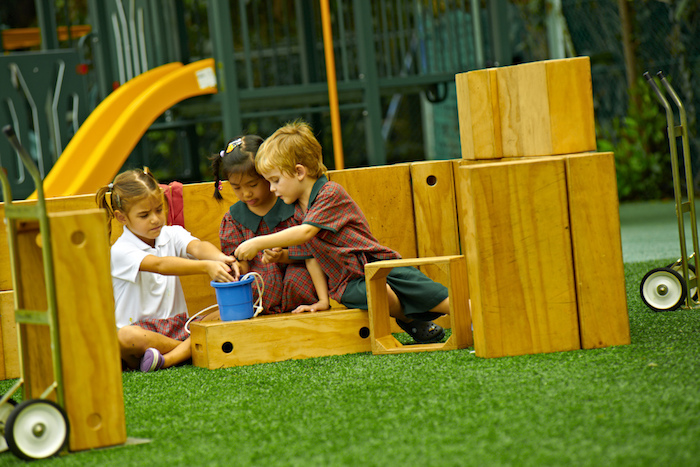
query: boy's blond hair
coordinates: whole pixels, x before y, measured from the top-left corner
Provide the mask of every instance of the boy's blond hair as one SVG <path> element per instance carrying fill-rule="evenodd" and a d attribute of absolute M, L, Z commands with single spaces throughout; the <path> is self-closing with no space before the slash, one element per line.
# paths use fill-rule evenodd
<path fill-rule="evenodd" d="M 310 126 L 305 122 L 297 120 L 281 127 L 265 140 L 258 150 L 255 160 L 256 169 L 259 173 L 264 174 L 276 169 L 289 175 L 294 175 L 296 165 L 300 164 L 306 167 L 308 176 L 318 179 L 328 171 L 323 162 L 322 149 L 320 144 L 313 134 Z"/>

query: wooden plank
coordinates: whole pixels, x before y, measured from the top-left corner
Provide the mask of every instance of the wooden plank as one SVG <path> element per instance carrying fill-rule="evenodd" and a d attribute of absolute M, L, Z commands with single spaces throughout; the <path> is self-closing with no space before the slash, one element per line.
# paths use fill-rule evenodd
<path fill-rule="evenodd" d="M 464 256 L 445 256 L 441 257 L 405 259 L 379 261 L 366 264 L 365 269 L 369 309 L 370 335 L 372 354 L 391 354 L 398 353 L 457 349 L 465 348 L 473 344 L 470 313 L 468 304 L 469 296 L 467 279 L 466 264 Z M 392 336 L 386 286 L 386 277 L 393 268 L 404 266 L 421 266 L 431 264 L 442 268 L 447 279 L 447 287 L 450 299 L 449 306 L 450 311 L 448 315 L 451 325 L 452 333 L 446 342 L 440 343 L 409 345 L 403 345 Z"/>
<path fill-rule="evenodd" d="M 461 210 L 466 224 L 462 229 L 465 234 L 465 245 L 474 330 L 474 343 L 477 356 L 492 357 L 570 350 L 580 348 L 571 241 L 569 228 L 566 178 L 564 162 L 555 160 L 535 161 L 519 161 L 465 166 L 459 169 L 459 186 L 463 192 Z"/>
<path fill-rule="evenodd" d="M 1 379 L 12 379 L 20 377 L 17 337 L 17 330 L 14 315 L 14 291 L 2 291 L 0 294 L 0 321 L 2 328 L 1 338 L 2 342 L 0 360 L 2 362 L 1 375 Z"/>
<path fill-rule="evenodd" d="M 367 218 L 372 233 L 381 244 L 397 251 L 404 257 L 412 258 L 417 256 L 417 247 L 415 233 L 415 220 L 414 216 L 409 164 L 396 164 L 396 165 L 334 171 L 328 172 L 329 179 L 342 185 L 359 206 Z"/>
<path fill-rule="evenodd" d="M 462 157 L 466 159 L 493 159 L 502 157 L 503 152 L 501 136 L 497 79 L 497 68 L 477 70 L 455 75 Z"/>
<path fill-rule="evenodd" d="M 126 434 L 120 353 L 117 339 L 105 212 L 94 208 L 89 211 L 50 214 L 51 238 L 54 264 L 60 347 L 65 405 L 71 428 L 69 450 L 74 451 L 123 444 L 126 440 Z"/>
<path fill-rule="evenodd" d="M 191 323 L 192 361 L 195 366 L 213 369 L 270 362 L 363 352 L 370 351 L 368 314 L 365 310 L 329 310 L 316 313 L 266 315 L 243 321 L 209 321 L 195 322 Z"/>
<path fill-rule="evenodd" d="M 544 62 L 534 62 L 520 65 L 499 68 L 497 74 L 498 92 L 503 153 L 504 157 L 549 155 L 553 153 L 550 123 L 550 112 L 546 73 L 546 67 Z"/>
<path fill-rule="evenodd" d="M 568 156 L 566 160 L 569 203 L 581 338 L 582 349 L 630 344 L 629 320 L 627 307 L 624 270 L 620 232 L 620 225 L 614 157 L 613 153 L 593 153 L 577 156 Z"/>
<path fill-rule="evenodd" d="M 431 161 L 410 164 L 417 243 L 418 257 L 429 257 L 455 255 L 460 255 L 457 221 L 453 168 L 453 161 Z"/>
<path fill-rule="evenodd" d="M 570 154 L 596 150 L 595 126 L 590 63 L 589 57 L 578 57 L 569 59 L 551 60 L 544 62 L 546 69 L 552 144 L 552 154 Z"/>

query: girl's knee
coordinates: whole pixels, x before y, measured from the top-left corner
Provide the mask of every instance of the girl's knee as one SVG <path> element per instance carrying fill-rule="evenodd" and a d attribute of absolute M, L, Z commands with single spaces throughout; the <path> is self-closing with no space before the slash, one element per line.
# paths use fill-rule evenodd
<path fill-rule="evenodd" d="M 126 326 L 119 329 L 117 333 L 118 341 L 121 348 L 128 349 L 140 350 L 144 352 L 148 348 L 146 334 L 143 329 L 136 326 Z"/>

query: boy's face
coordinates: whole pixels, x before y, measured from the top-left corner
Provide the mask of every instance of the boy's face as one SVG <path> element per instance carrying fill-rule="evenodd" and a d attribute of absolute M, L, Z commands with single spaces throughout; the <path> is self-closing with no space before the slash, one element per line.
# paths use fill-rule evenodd
<path fill-rule="evenodd" d="M 302 194 L 303 188 L 301 182 L 297 176 L 285 173 L 281 173 L 278 169 L 274 169 L 264 174 L 265 179 L 270 182 L 270 191 L 283 200 L 287 204 L 292 204 L 296 202 Z"/>

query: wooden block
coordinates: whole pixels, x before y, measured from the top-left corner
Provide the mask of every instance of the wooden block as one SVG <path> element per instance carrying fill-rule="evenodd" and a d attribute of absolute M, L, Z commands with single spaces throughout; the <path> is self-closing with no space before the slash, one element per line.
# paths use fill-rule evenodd
<path fill-rule="evenodd" d="M 40 311 L 48 309 L 42 252 L 40 245 L 38 225 L 30 224 L 17 231 L 16 244 L 18 255 L 18 287 L 15 293 L 18 308 L 23 309 Z M 24 378 L 23 390 L 24 400 L 40 398 L 44 391 L 52 385 L 55 380 L 52 363 L 51 340 L 48 326 L 42 325 L 21 323 L 19 333 L 21 337 L 22 344 L 19 348 L 21 371 Z M 56 401 L 55 391 L 46 398 Z"/>
<path fill-rule="evenodd" d="M 527 157 L 570 154 L 596 150 L 595 130 L 590 61 L 588 57 L 572 58 L 534 62 L 512 66 L 472 71 L 456 75 L 457 96 L 463 159 L 485 159 Z"/>
<path fill-rule="evenodd" d="M 95 209 L 89 211 L 50 214 L 50 221 L 54 268 L 65 407 L 70 423 L 69 450 L 76 451 L 126 443 L 126 435 L 120 352 L 117 339 L 105 212 Z"/>
<path fill-rule="evenodd" d="M 396 164 L 396 165 L 334 171 L 328 172 L 329 179 L 338 183 L 343 186 L 360 207 L 367 219 L 372 233 L 382 245 L 389 247 L 400 253 L 402 257 L 417 257 L 417 250 L 415 232 L 415 220 L 414 216 L 409 164 Z"/>
<path fill-rule="evenodd" d="M 469 298 L 466 265 L 464 256 L 444 256 L 442 257 L 405 259 L 372 262 L 365 265 L 365 272 L 369 307 L 370 339 L 373 354 L 386 354 L 440 350 L 450 350 L 468 347 L 473 343 L 471 328 L 471 321 L 468 302 Z M 448 340 L 443 343 L 408 345 L 401 344 L 392 334 L 386 287 L 386 277 L 393 268 L 401 266 L 420 266 L 430 264 L 440 266 L 449 280 L 447 287 L 450 299 L 450 309 L 449 318 L 451 323 L 452 333 Z"/>
<path fill-rule="evenodd" d="M 582 348 L 586 349 L 629 344 L 630 336 L 620 229 L 619 211 L 614 158 L 613 153 L 594 153 L 566 157 L 569 204 L 581 340 Z"/>
<path fill-rule="evenodd" d="M 368 315 L 366 311 L 353 309 L 342 309 L 315 313 L 264 315 L 252 319 L 239 321 L 201 321 L 191 323 L 192 361 L 195 366 L 212 369 L 297 359 L 365 352 L 370 351 Z"/>
<path fill-rule="evenodd" d="M 459 186 L 463 192 L 461 210 L 465 225 L 461 229 L 467 261 L 476 354 L 482 358 L 580 349 L 577 310 L 568 209 L 565 163 L 561 160 L 523 161 L 463 166 L 459 170 Z"/>
<path fill-rule="evenodd" d="M 0 321 L 2 328 L 2 345 L 0 349 L 2 352 L 0 359 L 2 363 L 0 370 L 2 373 L 2 379 L 12 379 L 20 377 L 17 337 L 17 330 L 14 315 L 14 291 L 2 291 L 0 294 Z"/>
<path fill-rule="evenodd" d="M 453 170 L 451 161 L 430 161 L 410 164 L 416 232 L 418 257 L 429 257 L 455 255 L 460 255 L 459 237 L 458 233 Z"/>
<path fill-rule="evenodd" d="M 502 157 L 503 151 L 501 137 L 497 75 L 497 68 L 492 68 L 457 74 L 455 76 L 462 157 L 466 159 L 493 159 Z"/>

